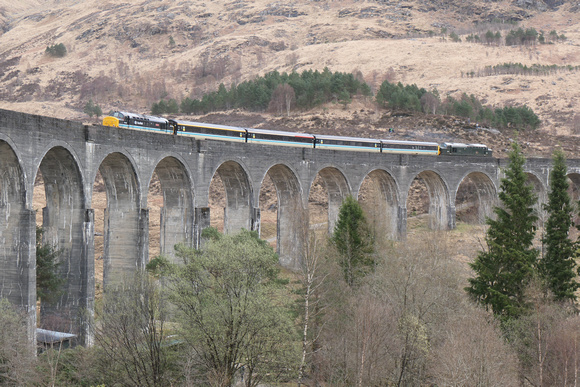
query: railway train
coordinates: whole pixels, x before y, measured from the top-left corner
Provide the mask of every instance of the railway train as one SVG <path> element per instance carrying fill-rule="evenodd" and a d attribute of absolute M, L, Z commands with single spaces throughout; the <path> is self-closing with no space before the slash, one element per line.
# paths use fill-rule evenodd
<path fill-rule="evenodd" d="M 115 111 L 111 115 L 104 117 L 102 125 L 138 130 L 170 134 L 180 136 L 187 136 L 199 139 L 206 139 L 252 143 L 262 143 L 272 145 L 322 149 L 344 150 L 383 153 L 429 155 L 445 155 L 453 156 L 462 155 L 481 156 L 492 157 L 492 150 L 483 144 L 443 143 L 414 141 L 407 141 L 322 135 L 315 135 L 304 133 L 247 128 L 211 124 L 152 116 L 120 111 Z"/>

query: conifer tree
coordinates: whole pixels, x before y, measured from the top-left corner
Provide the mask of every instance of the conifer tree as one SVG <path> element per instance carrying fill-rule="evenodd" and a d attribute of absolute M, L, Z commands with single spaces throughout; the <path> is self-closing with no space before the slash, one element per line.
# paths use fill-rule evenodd
<path fill-rule="evenodd" d="M 44 232 L 43 228 L 36 226 L 36 274 L 37 298 L 48 304 L 56 302 L 62 293 L 62 287 L 65 281 L 59 274 L 59 268 L 61 264 L 58 259 L 61 252 L 50 244 L 43 243 L 42 238 Z"/>
<path fill-rule="evenodd" d="M 536 227 L 537 216 L 534 212 L 533 207 L 537 200 L 531 185 L 527 185 L 527 176 L 523 168 L 525 161 L 518 144 L 514 142 L 509 157 L 509 164 L 505 172 L 505 176 L 501 181 L 499 197 L 503 205 L 493 209 L 498 219 L 486 219 L 489 226 L 486 236 L 487 251 L 481 251 L 471 266 L 475 273 L 475 277 L 469 279 L 469 285 L 465 290 L 476 300 L 492 310 L 494 314 L 504 320 L 518 317 L 526 310 L 526 305 L 524 292 L 530 280 L 533 276 L 539 252 L 532 245 Z"/>
<path fill-rule="evenodd" d="M 550 174 L 550 191 L 547 204 L 543 208 L 549 213 L 545 228 L 545 234 L 542 241 L 545 246 L 545 254 L 538 264 L 539 273 L 554 296 L 555 300 L 561 301 L 566 300 L 576 300 L 575 292 L 580 286 L 575 279 L 576 275 L 575 271 L 576 263 L 574 258 L 575 254 L 574 244 L 569 238 L 569 230 L 573 223 L 573 210 L 568 192 L 567 169 L 564 155 L 562 151 L 555 151 L 553 158 L 553 168 Z"/>
<path fill-rule="evenodd" d="M 349 195 L 343 202 L 339 210 L 338 220 L 335 226 L 331 240 L 332 243 L 336 248 L 340 256 L 340 264 L 343 270 L 345 279 L 348 285 L 352 287 L 374 267 L 375 261 L 373 255 L 374 249 L 373 242 L 362 207 L 355 198 Z"/>

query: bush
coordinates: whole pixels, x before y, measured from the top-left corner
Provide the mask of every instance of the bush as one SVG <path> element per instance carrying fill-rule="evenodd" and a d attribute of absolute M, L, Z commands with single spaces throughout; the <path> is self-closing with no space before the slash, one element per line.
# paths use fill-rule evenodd
<path fill-rule="evenodd" d="M 91 117 L 96 116 L 97 118 L 101 116 L 102 114 L 102 110 L 100 106 L 93 103 L 92 99 L 90 99 L 85 105 L 83 111 L 85 113 Z"/>
<path fill-rule="evenodd" d="M 47 46 L 45 53 L 50 56 L 55 57 L 63 57 L 67 54 L 67 50 L 63 43 L 59 43 L 51 46 Z"/>

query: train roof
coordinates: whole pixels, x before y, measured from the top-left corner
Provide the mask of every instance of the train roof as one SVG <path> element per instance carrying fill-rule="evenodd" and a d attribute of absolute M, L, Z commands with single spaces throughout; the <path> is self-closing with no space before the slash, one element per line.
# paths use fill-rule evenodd
<path fill-rule="evenodd" d="M 309 138 L 314 139 L 315 136 L 311 134 L 305 133 L 296 132 L 284 131 L 261 129 L 248 128 L 248 132 L 251 133 L 259 133 L 264 134 L 281 135 L 292 136 L 296 137 Z"/>
<path fill-rule="evenodd" d="M 212 124 L 199 122 L 174 119 L 170 121 L 177 123 L 179 125 L 183 125 L 200 127 L 204 127 L 217 129 L 230 130 L 241 131 L 245 132 L 246 130 L 245 128 L 229 126 L 225 125 Z"/>
<path fill-rule="evenodd" d="M 483 144 L 475 143 L 471 144 L 457 143 L 444 143 L 440 145 L 443 147 L 451 146 L 456 147 L 475 147 L 488 148 L 487 145 Z"/>
<path fill-rule="evenodd" d="M 362 138 L 354 137 L 342 136 L 322 135 L 315 135 L 316 139 L 329 140 L 336 140 L 351 141 L 372 142 L 379 142 L 381 141 L 377 139 L 367 138 Z"/>
<path fill-rule="evenodd" d="M 443 147 L 451 146 L 456 147 L 467 147 L 467 144 L 461 143 L 453 143 L 445 142 L 440 145 Z"/>
<path fill-rule="evenodd" d="M 117 111 L 113 113 L 119 113 L 125 116 L 135 119 L 140 119 L 149 121 L 153 122 L 166 123 L 168 122 L 168 120 L 162 117 L 154 116 L 139 114 L 128 112 L 121 111 Z"/>
<path fill-rule="evenodd" d="M 384 143 L 401 144 L 424 145 L 425 146 L 438 146 L 439 144 L 435 142 L 414 141 L 396 140 L 384 139 L 379 140 Z"/>
<path fill-rule="evenodd" d="M 483 147 L 487 148 L 487 145 L 483 144 L 476 143 L 472 144 L 468 144 L 468 146 L 473 147 Z"/>

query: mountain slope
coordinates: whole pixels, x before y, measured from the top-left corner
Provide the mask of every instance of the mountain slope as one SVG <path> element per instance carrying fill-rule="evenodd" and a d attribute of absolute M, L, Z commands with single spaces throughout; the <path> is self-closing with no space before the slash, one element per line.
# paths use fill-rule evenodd
<path fill-rule="evenodd" d="M 105 110 L 120 109 L 147 112 L 153 102 L 165 97 L 179 100 L 187 96 L 199 97 L 205 92 L 215 90 L 220 82 L 229 85 L 274 70 L 285 71 L 328 68 L 333 71 L 360 72 L 374 91 L 384 79 L 394 82 L 413 83 L 428 89 L 436 88 L 441 94 L 459 97 L 464 91 L 493 106 L 528 104 L 543 120 L 542 131 L 553 134 L 569 134 L 580 130 L 580 118 L 576 118 L 575 109 L 579 97 L 580 71 L 565 66 L 580 66 L 580 24 L 577 2 L 527 0 L 505 1 L 447 0 L 375 1 L 266 1 L 220 0 L 212 2 L 151 0 L 107 1 L 89 0 L 49 1 L 23 0 L 18 3 L 0 0 L 0 17 L 0 94 L 0 107 L 63 118 L 87 120 L 81 109 L 90 98 Z M 487 30 L 500 31 L 503 37 L 508 31 L 520 27 L 564 34 L 567 39 L 553 44 L 522 46 L 488 45 L 465 42 L 468 34 L 484 35 Z M 484 76 L 486 66 L 496 66 L 505 63 L 538 64 L 557 67 L 549 73 L 540 75 L 501 74 Z M 63 43 L 69 52 L 63 59 L 45 55 L 46 46 Z M 455 43 L 449 38 L 451 31 L 459 34 L 463 42 Z M 518 24 L 498 24 L 499 20 Z"/>

